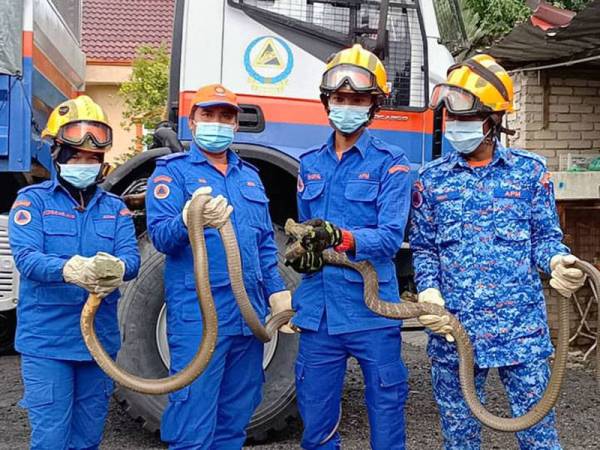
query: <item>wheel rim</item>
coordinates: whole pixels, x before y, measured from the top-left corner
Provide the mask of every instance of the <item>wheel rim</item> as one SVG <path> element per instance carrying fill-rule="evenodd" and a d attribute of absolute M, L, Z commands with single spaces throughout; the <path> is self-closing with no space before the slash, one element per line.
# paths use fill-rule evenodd
<path fill-rule="evenodd" d="M 156 325 L 156 332 L 155 330 L 157 348 L 161 359 L 166 368 L 170 369 L 170 355 L 167 337 L 167 309 L 164 303 L 159 313 Z M 265 371 L 273 359 L 276 352 L 279 335 L 278 332 L 270 341 L 264 345 L 263 358 L 263 368 Z"/>

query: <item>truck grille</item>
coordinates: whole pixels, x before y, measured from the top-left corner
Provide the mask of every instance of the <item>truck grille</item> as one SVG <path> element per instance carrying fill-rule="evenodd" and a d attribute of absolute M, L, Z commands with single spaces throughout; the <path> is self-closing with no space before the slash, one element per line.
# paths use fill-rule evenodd
<path fill-rule="evenodd" d="M 16 270 L 10 248 L 8 236 L 8 216 L 4 215 L 0 215 L 0 301 L 9 299 L 10 298 L 16 298 L 17 278 Z"/>

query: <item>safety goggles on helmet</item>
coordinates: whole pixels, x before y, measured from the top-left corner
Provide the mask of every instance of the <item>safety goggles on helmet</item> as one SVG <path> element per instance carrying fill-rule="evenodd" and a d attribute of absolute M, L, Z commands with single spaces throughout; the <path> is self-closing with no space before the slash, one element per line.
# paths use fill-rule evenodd
<path fill-rule="evenodd" d="M 372 92 L 378 90 L 376 79 L 373 73 L 364 68 L 349 64 L 342 64 L 334 67 L 324 73 L 322 78 L 321 89 L 327 91 L 334 91 L 342 87 L 347 83 L 355 92 Z"/>
<path fill-rule="evenodd" d="M 490 108 L 482 104 L 480 100 L 475 95 L 468 91 L 457 86 L 445 84 L 439 84 L 434 87 L 431 98 L 430 107 L 437 110 L 443 102 L 448 112 L 457 115 L 471 115 L 480 113 L 493 112 Z"/>
<path fill-rule="evenodd" d="M 103 148 L 112 145 L 112 131 L 111 127 L 103 123 L 94 121 L 77 121 L 68 123 L 61 127 L 57 136 L 57 140 L 73 146 L 80 146 L 84 144 L 87 139 L 91 139 L 96 147 Z"/>

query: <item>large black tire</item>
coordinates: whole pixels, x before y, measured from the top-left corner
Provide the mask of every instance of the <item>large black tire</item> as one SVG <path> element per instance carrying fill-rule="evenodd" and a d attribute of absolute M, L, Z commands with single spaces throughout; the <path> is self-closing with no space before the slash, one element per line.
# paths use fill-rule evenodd
<path fill-rule="evenodd" d="M 119 305 L 119 322 L 123 343 L 117 359 L 119 365 L 135 374 L 150 378 L 162 377 L 168 375 L 168 369 L 160 355 L 156 335 L 158 319 L 164 304 L 163 287 L 163 276 L 164 256 L 157 252 L 144 234 L 139 241 L 142 258 L 142 265 L 137 279 L 127 285 Z M 263 441 L 267 439 L 270 431 L 279 431 L 286 427 L 289 420 L 297 415 L 295 403 L 294 372 L 293 368 L 298 346 L 298 336 L 280 333 L 272 356 L 265 370 L 266 381 L 264 387 L 263 401 L 257 409 L 248 427 L 248 438 L 254 441 Z M 133 418 L 141 421 L 143 428 L 153 432 L 159 429 L 162 412 L 167 402 L 167 395 L 155 396 L 139 394 L 118 386 L 115 394 L 116 398 Z M 288 288 L 294 290 L 299 281 L 299 276 L 291 269 L 283 264 L 283 256 L 279 253 L 279 268 Z M 282 228 L 276 227 L 276 238 L 279 248 L 283 249 L 285 238 Z"/>

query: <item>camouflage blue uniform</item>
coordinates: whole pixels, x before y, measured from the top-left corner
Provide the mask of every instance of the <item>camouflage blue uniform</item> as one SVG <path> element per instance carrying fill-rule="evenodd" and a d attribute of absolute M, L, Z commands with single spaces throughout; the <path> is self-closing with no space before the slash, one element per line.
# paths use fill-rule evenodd
<path fill-rule="evenodd" d="M 543 158 L 525 151 L 505 148 L 498 142 L 492 161 L 484 167 L 472 167 L 455 151 L 423 167 L 413 190 L 410 241 L 413 252 L 416 284 L 419 292 L 429 288 L 439 288 L 446 302 L 447 309 L 457 316 L 469 334 L 474 346 L 478 384 L 482 388 L 489 368 L 498 367 L 514 413 L 520 415 L 539 399 L 548 381 L 547 357 L 553 352 L 547 323 L 544 299 L 538 269 L 549 273 L 551 256 L 569 253 L 569 249 L 561 243 L 562 233 L 558 223 L 552 186 Z M 450 344 L 442 337 L 431 334 L 427 351 L 432 361 L 432 375 L 435 396 L 439 405 L 446 449 L 479 449 L 480 424 L 473 418 L 464 401 L 458 384 L 457 353 L 454 344 Z M 517 434 L 521 448 L 560 449 L 552 412 L 538 425 Z"/>

